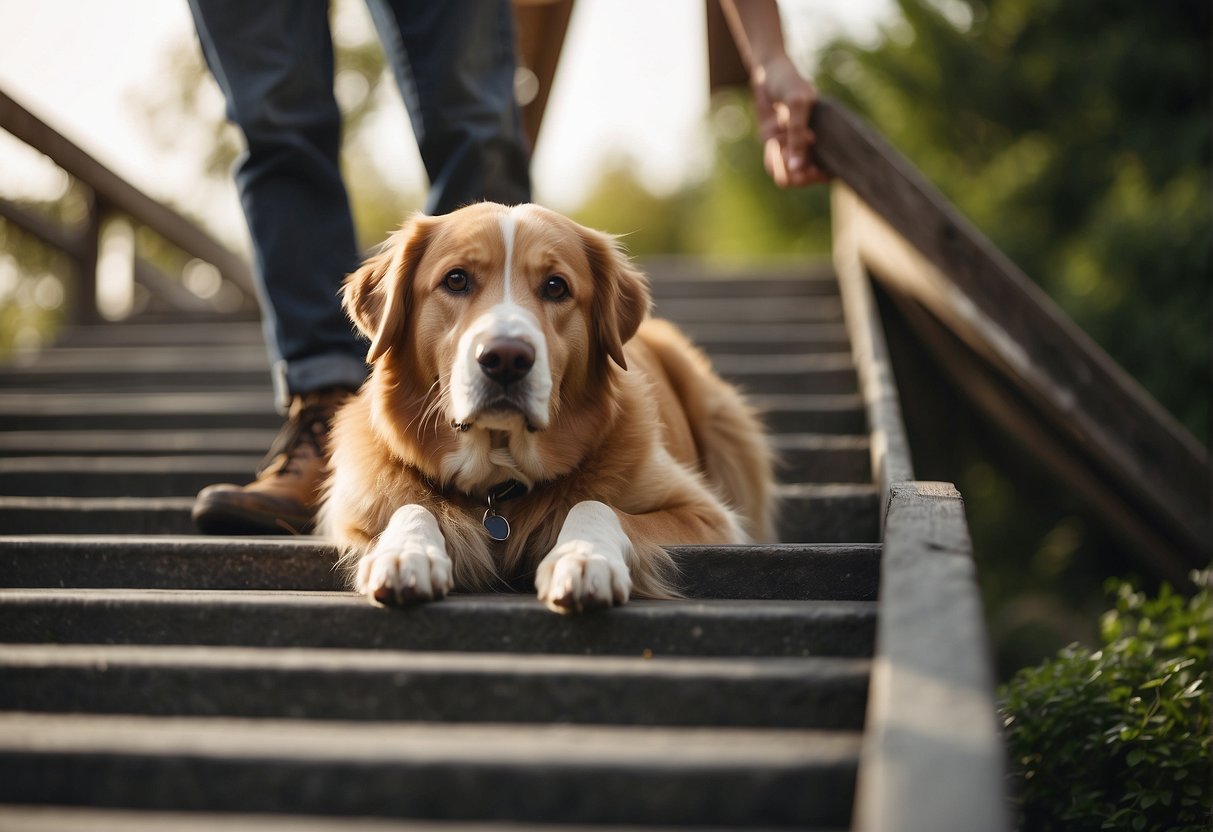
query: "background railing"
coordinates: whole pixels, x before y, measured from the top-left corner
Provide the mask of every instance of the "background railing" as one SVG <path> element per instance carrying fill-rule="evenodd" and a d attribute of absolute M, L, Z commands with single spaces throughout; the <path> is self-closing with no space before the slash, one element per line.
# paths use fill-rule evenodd
<path fill-rule="evenodd" d="M 123 215 L 136 225 L 148 228 L 189 257 L 214 265 L 223 281 L 235 287 L 242 299 L 241 308 L 251 314 L 257 308 L 252 276 L 246 262 L 181 213 L 141 192 L 0 90 L 0 127 L 50 159 L 74 180 L 83 195 L 86 211 L 84 220 L 77 225 L 66 225 L 0 197 L 0 217 L 66 256 L 72 264 L 72 277 L 66 321 L 76 324 L 101 320 L 97 304 L 97 269 L 102 229 L 109 218 Z M 213 307 L 136 253 L 133 259 L 133 280 L 168 307 L 185 312 L 208 312 Z"/>
<path fill-rule="evenodd" d="M 1112 527 L 1121 531 L 1154 572 L 1178 586 L 1190 586 L 1189 570 L 1204 567 L 1213 557 L 1213 525 L 1208 452 L 930 184 L 867 125 L 836 102 L 823 100 L 814 109 L 812 120 L 819 163 L 838 178 L 832 218 L 854 240 L 854 257 L 890 297 L 937 362 L 951 373 L 974 403 L 1089 501 Z"/>

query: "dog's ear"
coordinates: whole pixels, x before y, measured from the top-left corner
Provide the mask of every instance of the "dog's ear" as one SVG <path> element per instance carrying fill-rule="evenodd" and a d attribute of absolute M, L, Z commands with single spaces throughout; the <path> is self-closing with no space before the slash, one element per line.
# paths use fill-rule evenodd
<path fill-rule="evenodd" d="M 341 290 L 343 306 L 359 330 L 371 340 L 367 361 L 372 364 L 401 339 L 411 303 L 411 288 L 417 266 L 429 241 L 434 220 L 419 214 L 413 216 L 382 245 L 377 253 L 368 258 L 359 269 L 347 276 Z"/>
<path fill-rule="evenodd" d="M 595 335 L 602 350 L 623 369 L 627 368 L 622 346 L 633 337 L 650 310 L 651 296 L 647 277 L 633 265 L 614 237 L 589 229 L 581 228 L 583 243 L 595 282 L 592 312 Z"/>

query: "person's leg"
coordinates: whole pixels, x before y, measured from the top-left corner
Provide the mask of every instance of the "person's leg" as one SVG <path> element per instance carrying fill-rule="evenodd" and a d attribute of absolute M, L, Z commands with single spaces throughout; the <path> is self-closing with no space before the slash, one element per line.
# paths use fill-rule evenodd
<path fill-rule="evenodd" d="M 339 303 L 338 290 L 345 275 L 356 268 L 359 260 L 346 191 L 339 170 L 341 116 L 333 95 L 333 54 L 325 1 L 312 0 L 189 0 L 206 60 L 226 98 L 228 114 L 243 133 L 248 148 L 236 167 L 236 180 L 251 235 L 268 346 L 275 359 L 275 387 L 288 419 L 252 484 L 213 484 L 199 493 L 192 516 L 201 530 L 212 534 L 309 532 L 327 466 L 326 434 L 335 408 L 365 379 L 365 343 L 360 342 Z"/>
<path fill-rule="evenodd" d="M 245 137 L 247 149 L 237 165 L 235 177 L 251 235 L 267 336 L 275 363 L 275 383 L 280 402 L 285 406 L 290 396 L 335 386 L 357 388 L 365 377 L 365 344 L 359 340 L 339 304 L 338 289 L 345 275 L 357 267 L 359 259 L 348 200 L 338 167 L 342 120 L 333 93 L 333 51 L 325 1 L 310 0 L 189 0 L 206 60 L 226 98 L 228 115 Z"/>
<path fill-rule="evenodd" d="M 488 200 L 512 204 L 530 201 L 529 153 L 514 95 L 515 58 L 513 22 L 509 0 L 366 0 L 408 110 L 431 185 L 426 211 L 431 214 L 445 213 L 470 202 Z"/>

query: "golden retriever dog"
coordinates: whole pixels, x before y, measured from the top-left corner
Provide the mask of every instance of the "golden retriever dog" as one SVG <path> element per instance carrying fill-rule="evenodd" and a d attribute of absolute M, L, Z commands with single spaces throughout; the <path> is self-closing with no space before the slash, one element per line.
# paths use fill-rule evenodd
<path fill-rule="evenodd" d="M 663 545 L 732 544 L 771 538 L 772 457 L 760 423 L 736 389 L 714 374 L 706 358 L 670 323 L 648 318 L 651 301 L 647 278 L 633 267 L 612 238 L 538 206 L 482 203 L 440 217 L 414 216 L 343 284 L 343 305 L 370 342 L 368 382 L 337 414 L 330 436 L 331 462 L 320 528 L 343 550 L 356 589 L 376 604 L 395 605 L 440 599 L 451 591 L 489 591 L 532 576 L 540 600 L 557 612 L 573 612 L 676 594 L 676 567 Z"/>

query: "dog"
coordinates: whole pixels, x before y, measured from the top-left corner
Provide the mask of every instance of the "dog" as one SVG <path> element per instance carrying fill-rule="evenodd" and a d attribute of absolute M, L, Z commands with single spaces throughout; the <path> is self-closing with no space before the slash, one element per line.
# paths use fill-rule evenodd
<path fill-rule="evenodd" d="M 356 326 L 370 341 L 368 382 L 338 411 L 330 432 L 330 472 L 319 527 L 342 551 L 355 589 L 380 606 L 439 600 L 452 591 L 489 591 L 532 578 L 539 599 L 554 611 L 567 613 L 624 604 L 632 597 L 677 597 L 677 569 L 665 546 L 734 544 L 772 539 L 773 457 L 761 421 L 737 390 L 714 373 L 706 357 L 670 323 L 649 317 L 651 296 L 647 278 L 633 266 L 616 239 L 539 206 L 478 203 L 443 216 L 414 215 L 342 285 L 342 303 Z"/>

